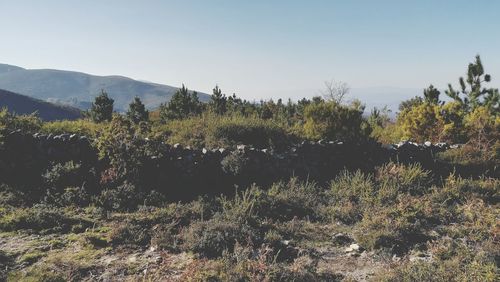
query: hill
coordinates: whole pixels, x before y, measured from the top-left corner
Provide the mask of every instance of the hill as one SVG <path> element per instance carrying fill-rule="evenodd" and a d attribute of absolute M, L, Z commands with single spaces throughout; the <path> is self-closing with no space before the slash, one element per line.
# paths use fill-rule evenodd
<path fill-rule="evenodd" d="M 41 119 L 47 121 L 69 119 L 77 119 L 81 117 L 81 113 L 79 109 L 67 106 L 57 105 L 29 97 L 4 90 L 0 90 L 0 108 L 6 107 L 9 111 L 18 114 L 30 114 L 36 112 Z"/>
<path fill-rule="evenodd" d="M 153 109 L 158 107 L 162 103 L 168 101 L 178 88 L 172 86 L 140 81 L 121 76 L 97 76 L 79 72 L 48 69 L 26 69 L 12 65 L 0 64 L 0 89 L 5 89 L 12 92 L 21 93 L 25 95 L 45 101 L 77 107 L 84 110 L 89 108 L 94 97 L 103 89 L 115 100 L 115 109 L 118 111 L 125 111 L 135 96 L 139 96 L 148 109 Z M 208 101 L 209 95 L 203 93 L 199 93 L 200 101 Z"/>

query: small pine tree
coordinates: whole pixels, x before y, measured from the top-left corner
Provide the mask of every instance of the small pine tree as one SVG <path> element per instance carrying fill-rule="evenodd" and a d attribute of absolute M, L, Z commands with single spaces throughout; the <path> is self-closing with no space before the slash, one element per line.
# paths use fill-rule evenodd
<path fill-rule="evenodd" d="M 211 97 L 211 100 L 209 105 L 211 110 L 215 113 L 219 115 L 222 115 L 226 113 L 227 109 L 227 97 L 223 94 L 222 93 L 221 89 L 216 85 L 214 89 L 213 88 L 213 93 Z"/>
<path fill-rule="evenodd" d="M 439 104 L 440 100 L 439 101 L 440 91 L 437 89 L 431 84 L 427 89 L 424 89 L 424 100 L 429 103 L 434 104 Z"/>
<path fill-rule="evenodd" d="M 101 94 L 96 97 L 94 102 L 91 107 L 89 114 L 92 121 L 99 123 L 106 121 L 111 121 L 112 117 L 114 100 L 108 96 L 108 94 L 103 90 L 101 90 Z"/>
<path fill-rule="evenodd" d="M 139 97 L 135 97 L 133 102 L 129 105 L 129 109 L 127 112 L 127 116 L 133 123 L 137 124 L 141 122 L 142 121 L 148 121 L 149 119 L 149 113 L 145 108 L 145 106 L 141 101 Z"/>
<path fill-rule="evenodd" d="M 168 120 L 178 119 L 182 119 L 186 118 L 190 116 L 197 115 L 201 114 L 202 109 L 202 105 L 198 98 L 197 92 L 190 92 L 183 84 L 172 97 L 170 101 L 166 104 L 162 104 L 160 107 L 160 119 L 164 122 Z"/>
<path fill-rule="evenodd" d="M 483 66 L 479 55 L 477 55 L 475 62 L 468 65 L 467 77 L 466 80 L 462 77 L 459 78 L 460 87 L 460 91 L 456 90 L 449 84 L 445 93 L 450 97 L 464 106 L 467 111 L 472 111 L 480 106 L 485 106 L 494 112 L 498 112 L 500 100 L 500 94 L 497 88 L 489 88 L 483 87 L 483 82 L 489 83 L 491 81 L 491 77 L 489 74 L 485 74 Z"/>

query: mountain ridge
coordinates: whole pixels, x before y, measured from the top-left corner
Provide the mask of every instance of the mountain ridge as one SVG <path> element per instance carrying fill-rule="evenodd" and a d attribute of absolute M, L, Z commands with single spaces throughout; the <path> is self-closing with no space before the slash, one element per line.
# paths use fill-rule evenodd
<path fill-rule="evenodd" d="M 88 109 L 95 96 L 103 89 L 115 100 L 115 110 L 122 112 L 127 110 L 129 104 L 136 95 L 141 99 L 148 109 L 156 109 L 160 104 L 168 101 L 178 88 L 173 86 L 156 83 L 140 81 L 125 76 L 117 75 L 113 75 L 99 76 L 77 71 L 50 69 L 27 69 L 12 65 L 4 64 L 0 64 L 0 89 L 4 89 L 12 92 L 18 93 L 38 99 L 54 103 L 73 106 L 83 110 Z M 208 94 L 198 92 L 201 101 L 208 101 L 210 97 Z"/>
<path fill-rule="evenodd" d="M 46 121 L 61 120 L 73 120 L 83 117 L 79 109 L 67 106 L 57 105 L 44 101 L 27 96 L 12 92 L 0 89 L 0 109 L 5 108 L 11 113 L 20 114 L 31 114 L 36 112 L 41 119 Z"/>

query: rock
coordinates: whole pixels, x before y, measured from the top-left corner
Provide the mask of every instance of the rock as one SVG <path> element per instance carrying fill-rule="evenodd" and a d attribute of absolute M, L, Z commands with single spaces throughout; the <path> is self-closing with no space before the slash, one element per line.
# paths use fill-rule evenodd
<path fill-rule="evenodd" d="M 173 145 L 173 148 L 176 149 L 182 149 L 182 145 L 178 143 L 177 143 Z"/>
<path fill-rule="evenodd" d="M 237 150 L 242 151 L 244 151 L 246 147 L 246 145 L 237 145 Z"/>
<path fill-rule="evenodd" d="M 203 148 L 202 151 L 203 154 L 207 154 L 208 152 L 209 151 L 205 148 Z"/>
<path fill-rule="evenodd" d="M 280 242 L 286 246 L 288 246 L 290 244 L 291 240 L 283 240 Z"/>
<path fill-rule="evenodd" d="M 427 147 L 431 147 L 432 145 L 433 144 L 429 141 L 425 141 L 427 142 L 424 142 L 424 146 Z"/>
<path fill-rule="evenodd" d="M 352 244 L 348 247 L 345 250 L 346 253 L 357 252 L 361 252 L 362 250 L 362 249 L 358 244 L 354 243 Z"/>

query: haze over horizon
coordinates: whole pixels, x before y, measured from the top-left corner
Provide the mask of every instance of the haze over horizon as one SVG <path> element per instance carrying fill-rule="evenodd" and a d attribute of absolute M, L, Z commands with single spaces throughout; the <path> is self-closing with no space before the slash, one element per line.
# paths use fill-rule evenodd
<path fill-rule="evenodd" d="M 481 0 L 472 5 L 467 1 L 421 1 L 412 3 L 399 1 L 272 1 L 209 1 L 22 1 L 0 1 L 0 24 L 4 27 L 0 33 L 3 42 L 9 43 L 0 45 L 0 62 L 32 69 L 48 68 L 84 72 L 97 75 L 122 75 L 136 79 L 177 86 L 184 83 L 190 88 L 209 94 L 216 83 L 228 94 L 234 93 L 248 100 L 309 97 L 318 94 L 325 80 L 335 79 L 346 82 L 354 89 L 385 87 L 409 89 L 423 89 L 431 83 L 442 89 L 450 82 L 457 86 L 459 77 L 465 74 L 467 64 L 480 54 L 487 72 L 492 75 L 492 86 L 500 87 L 500 56 L 497 50 L 500 40 L 495 34 L 500 21 L 496 14 L 500 7 L 500 2 Z"/>

